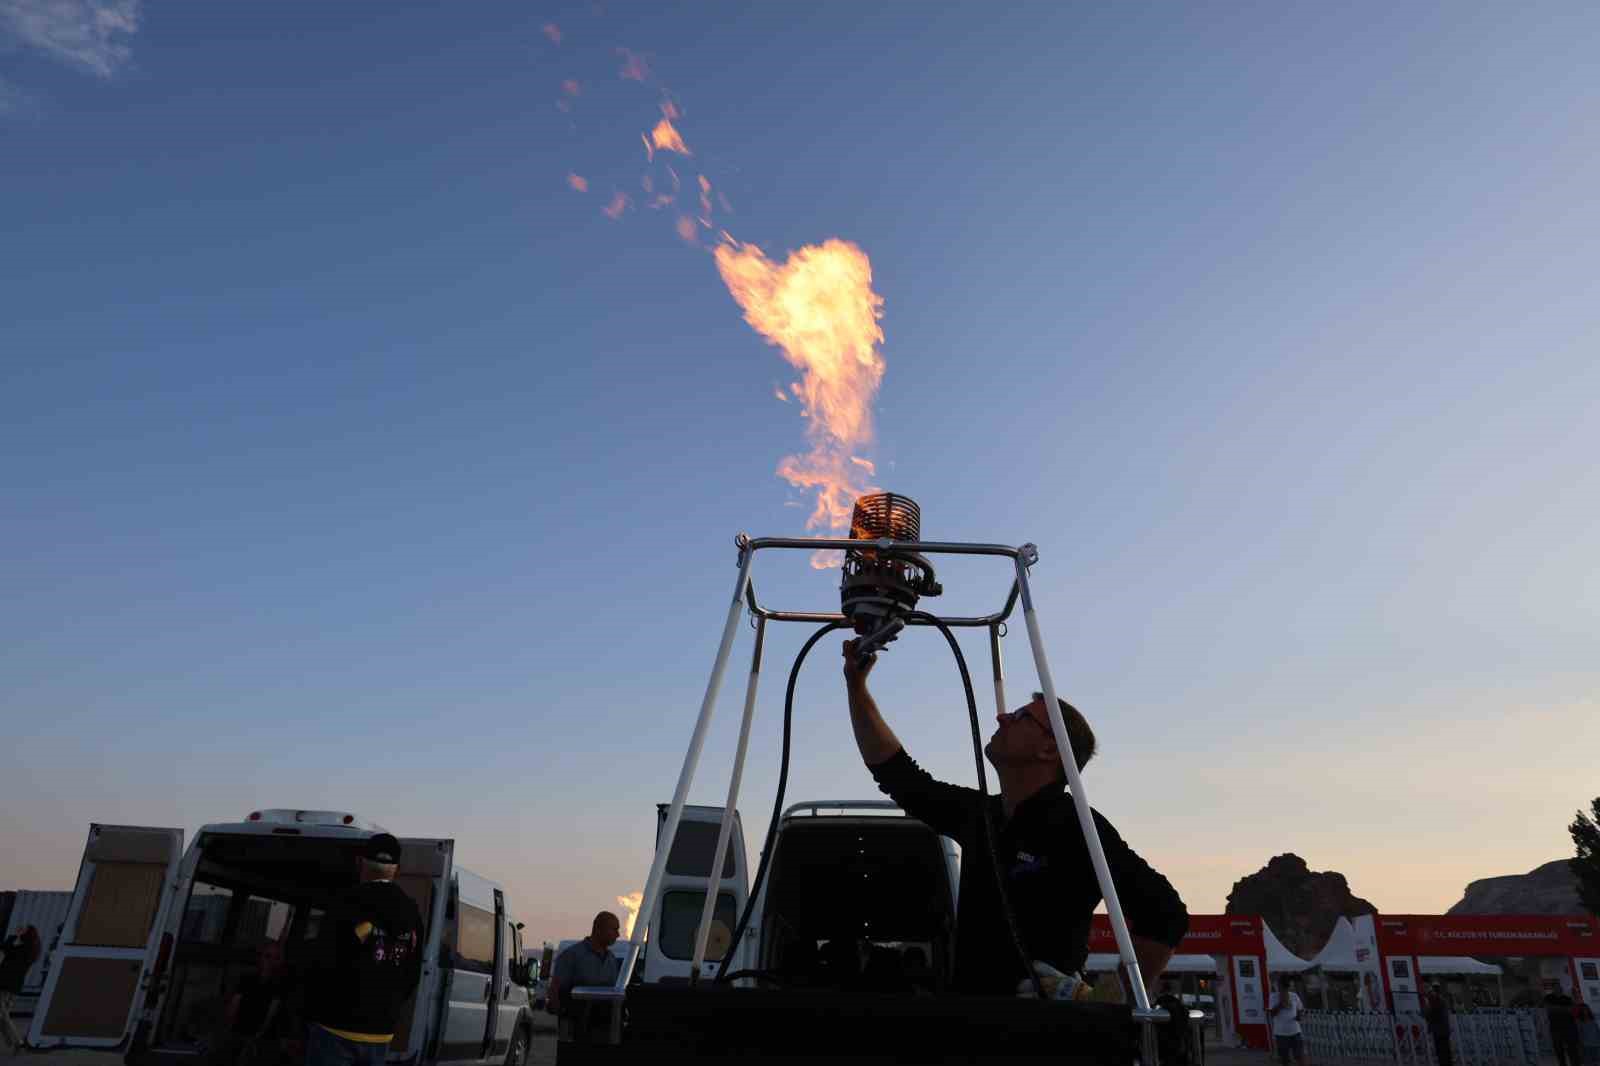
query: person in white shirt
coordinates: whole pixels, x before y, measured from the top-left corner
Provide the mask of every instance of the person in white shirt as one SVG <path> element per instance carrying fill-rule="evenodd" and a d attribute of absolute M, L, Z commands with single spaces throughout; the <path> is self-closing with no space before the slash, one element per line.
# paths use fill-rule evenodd
<path fill-rule="evenodd" d="M 1291 990 L 1288 976 L 1281 976 L 1271 997 L 1268 1009 L 1274 1040 L 1277 1046 L 1280 1064 L 1288 1066 L 1292 1058 L 1295 1063 L 1305 1063 L 1301 1027 L 1299 1019 L 1305 1008 L 1299 994 Z"/>

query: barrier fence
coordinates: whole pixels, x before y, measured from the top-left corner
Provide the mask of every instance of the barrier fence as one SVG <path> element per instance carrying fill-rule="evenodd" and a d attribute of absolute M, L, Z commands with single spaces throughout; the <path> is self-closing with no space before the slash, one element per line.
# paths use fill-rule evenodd
<path fill-rule="evenodd" d="M 1368 1064 L 1399 1064 L 1403 1066 L 1437 1066 L 1439 1060 L 1427 1022 L 1420 1013 L 1372 1013 L 1307 1011 L 1300 1017 L 1308 1056 L 1313 1063 Z M 1455 1066 L 1539 1066 L 1541 1009 L 1485 1009 L 1451 1014 L 1451 1044 Z"/>

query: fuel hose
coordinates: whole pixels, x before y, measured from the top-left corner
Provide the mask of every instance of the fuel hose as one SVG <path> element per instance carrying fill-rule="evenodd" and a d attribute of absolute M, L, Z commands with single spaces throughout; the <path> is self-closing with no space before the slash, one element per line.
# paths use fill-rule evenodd
<path fill-rule="evenodd" d="M 1037 998 L 1046 998 L 1022 939 L 1006 886 L 1006 881 L 996 846 L 996 835 L 982 748 L 981 730 L 970 672 L 959 644 L 948 625 L 934 615 L 918 611 L 907 615 L 938 629 L 947 641 L 959 670 L 966 700 L 986 839 L 999 900 L 1015 950 Z M 792 728 L 795 690 L 802 665 L 817 642 L 828 633 L 850 627 L 846 621 L 834 621 L 821 626 L 802 646 L 791 668 L 786 689 L 780 764 L 776 796 L 758 867 L 744 908 L 730 941 L 730 953 L 742 940 L 762 890 L 770 865 L 783 811 L 792 747 Z M 731 971 L 725 968 L 715 978 L 719 984 L 741 976 L 767 976 L 763 970 Z"/>

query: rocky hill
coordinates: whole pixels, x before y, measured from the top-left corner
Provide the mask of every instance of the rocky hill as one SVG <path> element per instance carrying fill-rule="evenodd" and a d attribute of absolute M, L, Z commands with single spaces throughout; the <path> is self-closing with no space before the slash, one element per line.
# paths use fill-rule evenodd
<path fill-rule="evenodd" d="M 1287 948 L 1304 958 L 1310 958 L 1324 946 L 1338 918 L 1374 913 L 1377 909 L 1372 903 L 1353 894 L 1344 875 L 1333 871 L 1311 871 L 1306 861 L 1297 855 L 1290 853 L 1273 857 L 1264 868 L 1236 882 L 1227 900 L 1226 913 L 1260 914 Z"/>
<path fill-rule="evenodd" d="M 1545 863 L 1525 874 L 1490 877 L 1472 881 L 1466 888 L 1463 898 L 1448 910 L 1447 914 L 1547 914 L 1551 915 L 1584 913 L 1578 894 L 1578 883 L 1565 858 Z"/>

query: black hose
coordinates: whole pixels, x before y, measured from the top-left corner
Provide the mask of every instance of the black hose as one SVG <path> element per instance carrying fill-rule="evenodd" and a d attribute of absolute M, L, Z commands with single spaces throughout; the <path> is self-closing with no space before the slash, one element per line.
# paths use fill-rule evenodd
<path fill-rule="evenodd" d="M 980 726 L 973 687 L 963 652 L 949 627 L 937 617 L 926 612 L 914 611 L 908 617 L 920 619 L 938 629 L 945 638 L 955 658 L 961 677 L 968 708 L 971 733 L 986 838 L 1000 903 L 1015 950 L 1030 981 L 1036 998 L 1045 999 L 1042 986 L 1022 938 L 1008 894 L 998 851 L 985 769 Z"/>
<path fill-rule="evenodd" d="M 1046 998 L 1021 936 L 1009 898 L 997 850 L 982 747 L 981 731 L 970 673 L 963 653 L 950 628 L 936 616 L 923 612 L 912 612 L 908 617 L 922 619 L 939 630 L 951 648 L 962 680 L 968 710 L 985 832 L 1000 902 L 1016 952 L 1038 999 Z M 821 626 L 803 645 L 791 668 L 786 690 L 778 787 L 760 861 L 748 895 L 746 904 L 731 938 L 729 953 L 733 952 L 742 941 L 768 871 L 783 810 L 791 752 L 793 706 L 795 689 L 801 667 L 815 644 L 829 632 L 848 627 L 847 622 L 835 621 Z M 713 983 L 722 983 L 733 978 L 736 972 L 723 968 Z"/>
<path fill-rule="evenodd" d="M 730 941 L 729 955 L 736 951 L 744 935 L 767 874 L 782 813 L 790 761 L 793 705 L 796 684 L 801 666 L 816 643 L 829 632 L 848 627 L 849 623 L 835 620 L 820 627 L 805 643 L 797 655 L 790 672 L 786 690 L 779 777 L 773 811 L 756 874 L 747 897 L 747 901 Z M 719 984 L 731 979 L 732 973 L 725 965 L 719 972 L 714 983 Z"/>

